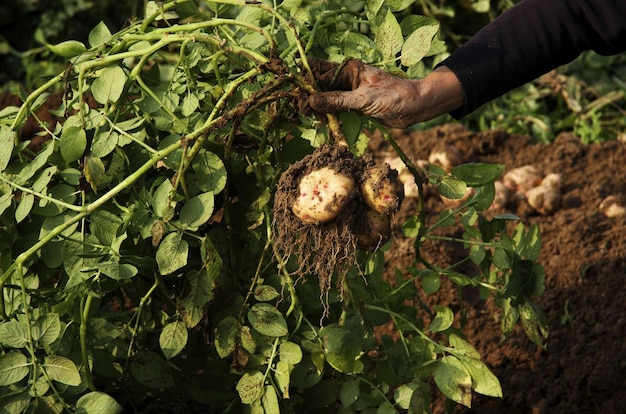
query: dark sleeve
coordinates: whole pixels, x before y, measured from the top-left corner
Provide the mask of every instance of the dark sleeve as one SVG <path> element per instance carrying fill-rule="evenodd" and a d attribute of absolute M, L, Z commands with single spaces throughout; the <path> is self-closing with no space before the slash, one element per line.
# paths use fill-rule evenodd
<path fill-rule="evenodd" d="M 463 88 L 465 105 L 450 114 L 458 119 L 499 96 L 573 60 L 584 51 L 593 50 L 606 56 L 626 51 L 626 0 L 523 0 L 491 22 L 440 64 L 449 67 L 457 76 Z"/>

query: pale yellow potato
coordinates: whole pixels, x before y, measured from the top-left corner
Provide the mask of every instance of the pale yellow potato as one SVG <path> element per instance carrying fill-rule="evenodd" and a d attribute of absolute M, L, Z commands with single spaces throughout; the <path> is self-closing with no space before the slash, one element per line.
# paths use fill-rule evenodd
<path fill-rule="evenodd" d="M 538 169 L 530 165 L 527 165 L 510 170 L 504 174 L 502 181 L 507 188 L 513 192 L 519 192 L 524 193 L 533 188 L 541 184 L 542 180 L 542 176 Z"/>
<path fill-rule="evenodd" d="M 353 178 L 344 174 L 338 172 L 329 167 L 325 167 L 311 172 L 301 178 L 298 195 L 292 207 L 293 213 L 304 223 L 312 224 L 328 222 L 336 218 L 342 212 L 349 201 L 356 185 Z"/>
<path fill-rule="evenodd" d="M 599 210 L 606 216 L 610 218 L 620 217 L 626 215 L 626 208 L 619 204 L 619 201 L 617 197 L 613 195 L 607 197 L 601 202 L 599 206 Z"/>
<path fill-rule="evenodd" d="M 560 207 L 561 199 L 561 194 L 558 188 L 551 185 L 542 184 L 536 187 L 532 188 L 526 192 L 526 197 L 529 204 L 532 208 L 541 214 L 544 215 L 550 214 L 554 212 Z"/>
<path fill-rule="evenodd" d="M 451 172 L 453 168 L 461 164 L 462 162 L 461 156 L 459 150 L 454 146 L 449 145 L 442 149 L 436 149 L 431 152 L 428 159 L 428 163 L 438 165 L 444 169 L 447 173 Z"/>
<path fill-rule="evenodd" d="M 361 249 L 367 251 L 373 251 L 386 243 L 390 239 L 391 233 L 391 225 L 389 216 L 385 215 L 373 210 L 367 210 L 363 221 L 359 227 L 357 238 L 357 246 Z"/>
<path fill-rule="evenodd" d="M 386 173 L 385 168 L 381 166 L 376 166 L 366 170 L 363 175 L 363 178 L 359 185 L 359 189 L 364 202 L 370 208 L 382 214 L 391 214 L 395 212 L 399 209 L 403 196 L 403 186 L 399 181 L 395 172 L 392 174 Z M 388 173 L 392 170 L 387 169 Z"/>

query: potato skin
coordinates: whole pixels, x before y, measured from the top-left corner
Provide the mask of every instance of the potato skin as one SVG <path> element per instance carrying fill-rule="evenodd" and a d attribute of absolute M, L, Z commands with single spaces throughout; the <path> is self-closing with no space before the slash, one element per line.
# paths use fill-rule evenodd
<path fill-rule="evenodd" d="M 518 192 L 523 193 L 541 184 L 542 180 L 542 175 L 536 168 L 530 165 L 526 165 L 511 170 L 505 173 L 503 177 L 503 182 L 506 187 L 514 193 Z"/>
<path fill-rule="evenodd" d="M 366 205 L 379 213 L 387 215 L 395 213 L 399 209 L 404 196 L 404 187 L 398 179 L 398 175 L 397 171 L 391 169 L 388 164 L 383 164 L 370 167 L 365 170 L 359 185 L 359 189 L 363 200 Z"/>
<path fill-rule="evenodd" d="M 391 238 L 391 221 L 389 217 L 374 210 L 367 210 L 363 216 L 363 221 L 360 223 L 357 235 L 357 245 L 360 249 L 371 252 L 375 250 L 386 243 Z"/>
<path fill-rule="evenodd" d="M 561 199 L 561 194 L 558 188 L 551 185 L 542 184 L 527 191 L 526 196 L 529 205 L 538 212 L 543 215 L 547 215 L 553 213 L 560 207 Z"/>
<path fill-rule="evenodd" d="M 315 224 L 328 222 L 339 216 L 351 199 L 354 190 L 356 186 L 355 180 L 351 177 L 334 170 L 330 167 L 324 167 L 317 170 L 312 171 L 302 177 L 299 184 L 298 195 L 292 206 L 292 212 L 303 222 L 309 224 Z"/>

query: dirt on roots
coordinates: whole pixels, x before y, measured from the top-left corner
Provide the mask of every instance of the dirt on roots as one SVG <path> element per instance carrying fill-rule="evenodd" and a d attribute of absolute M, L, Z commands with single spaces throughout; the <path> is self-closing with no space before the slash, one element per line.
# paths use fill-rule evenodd
<path fill-rule="evenodd" d="M 505 413 L 509 414 L 578 413 L 623 414 L 626 403 L 626 217 L 607 218 L 597 207 L 606 196 L 614 195 L 626 205 L 626 143 L 614 141 L 585 146 L 572 134 L 562 134 L 551 144 L 536 143 L 530 136 L 511 135 L 501 131 L 472 132 L 457 124 L 450 124 L 425 131 L 412 133 L 396 132 L 394 137 L 412 160 L 427 159 L 431 149 L 444 144 L 457 148 L 463 162 L 484 162 L 505 164 L 508 169 L 531 164 L 544 173 L 560 173 L 563 179 L 561 208 L 549 215 L 539 215 L 525 203 L 504 206 L 498 213 L 510 212 L 518 215 L 528 225 L 538 222 L 543 242 L 539 261 L 546 270 L 546 291 L 536 302 L 546 315 L 550 331 L 545 351 L 528 340 L 521 327 L 501 344 L 497 309 L 491 301 L 481 301 L 476 294 L 464 291 L 462 295 L 468 321 L 463 331 L 502 383 L 504 397 L 500 399 L 474 396 L 471 409 L 460 407 L 454 413 Z M 387 270 L 391 277 L 396 270 L 405 268 L 414 261 L 413 241 L 402 238 L 399 226 L 416 208 L 415 199 L 407 199 L 396 217 L 393 246 L 387 254 Z M 439 241 L 423 245 L 421 255 L 436 263 L 451 264 L 466 256 L 462 247 Z M 438 292 L 426 301 L 459 309 L 459 296 L 455 286 L 445 282 Z M 435 194 L 427 193 L 425 200 L 428 220 L 432 223 L 445 207 Z M 373 152 L 381 154 L 389 150 L 383 140 L 373 140 L 371 144 Z M 442 397 L 433 402 L 433 413 L 445 413 Z M 462 230 L 451 228 L 451 235 L 460 236 Z"/>

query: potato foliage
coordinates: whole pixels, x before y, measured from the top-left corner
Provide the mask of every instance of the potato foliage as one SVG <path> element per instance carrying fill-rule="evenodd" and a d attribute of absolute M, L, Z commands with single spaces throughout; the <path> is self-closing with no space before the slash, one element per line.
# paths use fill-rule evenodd
<path fill-rule="evenodd" d="M 403 226 L 404 235 L 414 239 L 416 250 L 440 228 L 460 222 L 466 231 L 457 240 L 480 272 L 470 275 L 422 260 L 396 272 L 397 279 L 382 278 L 390 242 L 372 252 L 357 251 L 356 265 L 344 270 L 343 285 L 321 292 L 318 284 L 291 277 L 297 258 L 283 256 L 273 243 L 272 206 L 277 183 L 284 170 L 323 144 L 344 140 L 355 155 L 364 155 L 368 139 L 363 129 L 380 130 L 394 146 L 391 136 L 376 123 L 350 112 L 337 117 L 311 113 L 306 100 L 317 89 L 307 59 L 314 56 L 339 61 L 353 56 L 405 77 L 424 75 L 445 52 L 435 20 L 406 13 L 412 1 L 245 1 L 240 0 L 148 2 L 144 19 L 133 21 L 115 34 L 102 22 L 91 31 L 87 44 L 72 39 L 46 48 L 67 60 L 66 68 L 23 97 L 24 104 L 0 111 L 0 405 L 8 412 L 147 412 L 154 410 L 193 412 L 297 412 L 330 406 L 333 411 L 429 412 L 429 379 L 450 399 L 469 407 L 473 392 L 500 397 L 499 382 L 464 336 L 452 308 L 440 306 L 424 311 L 422 298 L 437 291 L 443 278 L 476 289 L 500 303 L 503 337 L 520 321 L 532 341 L 541 344 L 546 332 L 543 317 L 531 298 L 543 292 L 543 269 L 536 261 L 542 242 L 537 227 L 507 226 L 515 217 L 503 216 L 487 219 L 481 214 L 494 200 L 494 182 L 505 167 L 498 165 L 470 164 L 457 166 L 449 173 L 432 165 L 427 171 L 413 165 L 396 146 L 420 188 L 427 181 L 448 198 L 461 199 L 469 186 L 476 190 L 461 205 L 445 212 L 436 223 L 425 223 L 422 206 Z M 36 109 L 60 92 L 63 101 L 54 111 L 59 123 L 37 123 L 44 144 L 18 141 L 18 133 Z M 376 339 L 375 328 L 391 322 L 395 335 Z"/>

